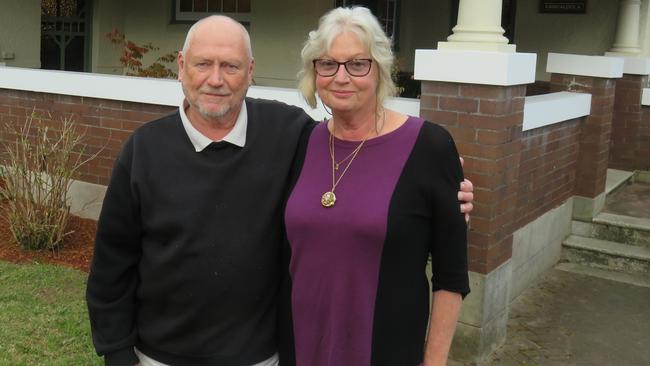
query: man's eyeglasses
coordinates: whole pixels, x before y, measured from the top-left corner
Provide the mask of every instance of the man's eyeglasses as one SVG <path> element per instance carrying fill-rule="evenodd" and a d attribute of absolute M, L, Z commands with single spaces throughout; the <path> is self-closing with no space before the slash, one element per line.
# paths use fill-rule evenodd
<path fill-rule="evenodd" d="M 370 72 L 372 61 L 372 59 L 354 59 L 343 62 L 327 59 L 316 59 L 312 61 L 317 74 L 323 77 L 329 77 L 335 75 L 338 71 L 340 66 L 343 65 L 350 76 L 359 77 L 365 76 Z"/>

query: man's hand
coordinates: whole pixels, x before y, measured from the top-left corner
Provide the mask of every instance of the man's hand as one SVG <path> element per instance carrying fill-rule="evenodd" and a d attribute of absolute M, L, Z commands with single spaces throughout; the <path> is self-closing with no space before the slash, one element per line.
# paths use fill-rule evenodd
<path fill-rule="evenodd" d="M 460 211 L 465 214 L 465 219 L 468 223 L 470 218 L 470 213 L 473 209 L 473 186 L 472 182 L 465 178 L 464 181 L 460 183 L 460 190 L 458 193 L 458 200 L 461 202 L 460 207 Z M 464 158 L 460 157 L 461 166 L 465 165 L 464 164 Z"/>

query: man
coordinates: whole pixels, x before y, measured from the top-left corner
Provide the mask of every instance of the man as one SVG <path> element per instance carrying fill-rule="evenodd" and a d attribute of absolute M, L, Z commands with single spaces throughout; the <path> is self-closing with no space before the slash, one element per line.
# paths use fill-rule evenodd
<path fill-rule="evenodd" d="M 95 347 L 108 365 L 206 365 L 264 366 L 277 364 L 275 333 L 276 294 L 280 275 L 279 249 L 282 238 L 282 204 L 292 161 L 300 134 L 311 119 L 300 109 L 272 101 L 244 99 L 253 76 L 254 64 L 248 34 L 238 22 L 224 16 L 212 16 L 197 22 L 189 31 L 182 51 L 178 57 L 179 75 L 185 98 L 178 112 L 147 124 L 137 130 L 126 142 L 116 162 L 99 219 L 95 251 L 86 293 Z M 462 199 L 472 201 L 469 193 Z"/>

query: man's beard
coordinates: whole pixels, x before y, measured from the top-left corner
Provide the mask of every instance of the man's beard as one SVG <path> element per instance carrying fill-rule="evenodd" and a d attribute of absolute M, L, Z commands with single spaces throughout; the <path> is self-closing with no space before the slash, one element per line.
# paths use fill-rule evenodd
<path fill-rule="evenodd" d="M 197 101 L 192 101 L 186 97 L 191 106 L 195 107 L 201 116 L 208 120 L 217 120 L 223 117 L 233 110 L 234 105 L 229 104 L 219 105 L 216 110 L 206 108 L 205 105 Z M 219 93 L 225 91 L 220 89 L 216 89 L 208 88 L 208 90 L 203 89 L 198 92 L 201 93 Z M 181 86 L 185 96 L 189 95 L 186 90 L 184 85 L 181 82 Z M 230 93 L 230 91 L 226 90 L 226 91 Z M 246 93 L 244 91 L 244 96 Z"/>
<path fill-rule="evenodd" d="M 215 111 L 214 109 L 210 110 L 206 109 L 203 104 L 197 102 L 197 109 L 200 114 L 205 118 L 209 120 L 213 119 L 217 119 L 222 117 L 226 115 L 232 109 L 230 105 L 226 105 L 220 106 Z"/>

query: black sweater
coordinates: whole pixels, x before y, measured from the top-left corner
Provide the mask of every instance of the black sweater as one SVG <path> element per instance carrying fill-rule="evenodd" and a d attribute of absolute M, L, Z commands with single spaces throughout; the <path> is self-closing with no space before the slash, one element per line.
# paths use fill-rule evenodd
<path fill-rule="evenodd" d="M 195 151 L 183 127 L 178 112 L 141 126 L 126 142 L 115 164 L 99 219 L 95 250 L 87 290 L 87 297 L 94 343 L 98 353 L 105 356 L 107 365 L 131 365 L 136 362 L 133 345 L 156 360 L 173 365 L 249 365 L 266 359 L 276 351 L 275 330 L 276 297 L 279 278 L 279 247 L 281 239 L 282 198 L 287 186 L 289 171 L 299 137 L 311 120 L 301 109 L 274 102 L 246 99 L 248 115 L 246 146 L 242 148 L 225 142 L 213 143 L 200 153 Z"/>

